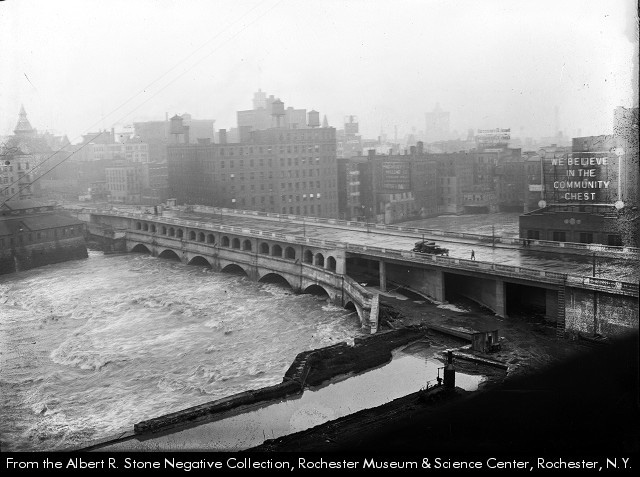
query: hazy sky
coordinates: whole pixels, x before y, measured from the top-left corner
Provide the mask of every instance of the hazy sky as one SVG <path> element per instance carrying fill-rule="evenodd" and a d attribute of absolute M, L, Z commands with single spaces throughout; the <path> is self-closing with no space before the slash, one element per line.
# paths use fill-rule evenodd
<path fill-rule="evenodd" d="M 216 119 L 216 129 L 236 127 L 236 110 L 251 109 L 253 94 L 259 88 L 282 99 L 286 106 L 317 110 L 338 128 L 347 114 L 358 115 L 363 135 L 375 138 L 383 128 L 391 137 L 396 124 L 400 135 L 425 128 L 424 113 L 433 109 L 436 102 L 451 113 L 451 127 L 465 135 L 468 128 L 510 127 L 515 135 L 552 135 L 554 128 L 554 108 L 558 105 L 560 128 L 573 136 L 579 128 L 584 136 L 611 132 L 613 107 L 638 105 L 633 83 L 637 75 L 636 0 L 188 0 L 8 0 L 0 3 L 0 135 L 11 134 L 22 102 L 32 125 L 41 131 L 47 129 L 68 135 L 73 142 L 86 131 L 107 128 L 189 112 L 195 118 Z"/>

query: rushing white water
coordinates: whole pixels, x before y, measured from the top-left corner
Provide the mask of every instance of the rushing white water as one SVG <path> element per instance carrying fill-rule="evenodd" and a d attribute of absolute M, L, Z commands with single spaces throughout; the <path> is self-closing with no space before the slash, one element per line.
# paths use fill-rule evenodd
<path fill-rule="evenodd" d="M 277 285 L 252 282 L 245 278 L 142 255 L 112 255 L 90 252 L 89 259 L 58 264 L 0 277 L 0 413 L 2 450 L 52 450 L 80 446 L 123 430 L 132 430 L 133 423 L 232 394 L 280 382 L 287 368 L 299 352 L 348 340 L 361 333 L 358 317 L 313 295 L 298 295 Z"/>

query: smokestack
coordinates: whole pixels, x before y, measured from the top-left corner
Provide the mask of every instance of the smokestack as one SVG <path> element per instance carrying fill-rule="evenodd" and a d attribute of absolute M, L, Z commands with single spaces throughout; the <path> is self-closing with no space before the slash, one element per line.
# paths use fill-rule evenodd
<path fill-rule="evenodd" d="M 227 142 L 227 134 L 226 129 L 219 129 L 219 143 L 222 144 L 226 144 Z"/>

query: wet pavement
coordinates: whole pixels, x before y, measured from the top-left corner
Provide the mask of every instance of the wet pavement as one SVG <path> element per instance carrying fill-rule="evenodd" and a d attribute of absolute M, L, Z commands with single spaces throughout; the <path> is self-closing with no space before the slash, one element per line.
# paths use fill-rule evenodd
<path fill-rule="evenodd" d="M 418 234 L 411 231 L 356 230 L 329 224 L 303 223 L 253 216 L 225 215 L 188 212 L 183 212 L 176 215 L 182 219 L 204 221 L 228 226 L 249 227 L 267 232 L 306 237 L 321 240 L 336 241 L 359 245 L 406 251 L 410 251 L 417 241 L 424 239 L 432 240 L 449 250 L 449 257 L 469 260 L 473 251 L 477 261 L 583 276 L 594 276 L 594 261 L 596 277 L 622 281 L 637 282 L 640 277 L 640 261 L 623 255 L 618 258 L 595 256 L 590 252 L 574 250 L 570 252 L 533 247 L 528 248 L 517 245 L 483 243 L 477 240 Z M 429 225 L 431 224 L 399 224 L 405 228 Z M 476 229 L 468 229 L 467 233 L 477 233 Z M 484 221 L 490 221 L 489 216 L 481 217 Z"/>

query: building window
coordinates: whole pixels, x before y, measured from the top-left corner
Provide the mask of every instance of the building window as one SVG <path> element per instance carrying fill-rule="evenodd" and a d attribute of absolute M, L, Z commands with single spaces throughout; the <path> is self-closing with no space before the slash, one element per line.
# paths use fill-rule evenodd
<path fill-rule="evenodd" d="M 535 240 L 539 240 L 540 238 L 540 232 L 537 230 L 528 230 L 527 233 L 527 238 L 530 239 Z"/>
<path fill-rule="evenodd" d="M 593 234 L 588 232 L 581 232 L 579 236 L 579 239 L 580 243 L 593 243 Z"/>
<path fill-rule="evenodd" d="M 608 245 L 613 246 L 622 246 L 622 240 L 621 235 L 617 234 L 612 234 L 608 235 Z"/>
<path fill-rule="evenodd" d="M 553 234 L 553 241 L 564 242 L 566 241 L 566 232 L 562 231 L 554 231 Z"/>

